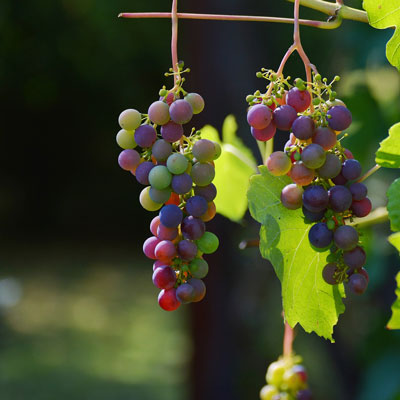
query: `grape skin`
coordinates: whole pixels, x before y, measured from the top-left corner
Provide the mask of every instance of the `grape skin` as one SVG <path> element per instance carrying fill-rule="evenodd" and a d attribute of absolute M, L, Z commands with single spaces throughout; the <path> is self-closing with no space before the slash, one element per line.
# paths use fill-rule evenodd
<path fill-rule="evenodd" d="M 116 141 L 119 146 L 123 149 L 132 149 L 136 147 L 137 145 L 134 138 L 134 131 L 129 131 L 122 129 L 118 132 L 118 133 L 116 137 Z"/>
<path fill-rule="evenodd" d="M 304 204 L 302 210 L 305 218 L 310 222 L 318 222 L 322 220 L 326 211 L 326 209 L 321 210 L 323 211 L 317 212 L 313 212 L 309 211 L 306 207 L 305 209 Z"/>
<path fill-rule="evenodd" d="M 211 164 L 207 163 L 202 163 L 198 162 L 194 164 L 190 173 L 194 183 L 199 186 L 208 186 L 213 180 L 215 176 L 215 169 Z"/>
<path fill-rule="evenodd" d="M 356 160 L 354 159 L 348 159 L 343 163 L 341 172 L 345 179 L 349 180 L 349 181 L 358 179 L 360 177 L 362 170 L 361 164 Z"/>
<path fill-rule="evenodd" d="M 308 237 L 310 242 L 315 248 L 320 249 L 324 249 L 328 247 L 332 243 L 333 235 L 332 231 L 328 229 L 327 224 L 320 222 L 311 227 Z"/>
<path fill-rule="evenodd" d="M 288 174 L 291 178 L 297 185 L 306 186 L 310 184 L 313 180 L 315 176 L 314 170 L 312 170 L 306 167 L 303 162 L 298 162 L 294 163 L 291 170 Z"/>
<path fill-rule="evenodd" d="M 207 276 L 209 268 L 208 263 L 204 260 L 200 258 L 194 258 L 189 265 L 189 269 L 191 273 L 194 278 L 202 279 L 206 276 Z"/>
<path fill-rule="evenodd" d="M 148 186 L 142 190 L 139 196 L 139 201 L 143 208 L 148 211 L 155 211 L 159 210 L 162 206 L 162 203 L 157 203 L 152 200 L 149 193 L 150 191 L 150 187 Z"/>
<path fill-rule="evenodd" d="M 207 202 L 203 197 L 199 196 L 193 196 L 188 199 L 186 203 L 186 210 L 188 214 L 193 216 L 196 217 L 201 217 L 207 210 L 208 206 Z"/>
<path fill-rule="evenodd" d="M 171 186 L 174 192 L 181 195 L 188 193 L 191 190 L 193 182 L 191 176 L 186 173 L 182 173 L 184 174 L 174 175 L 172 179 Z"/>
<path fill-rule="evenodd" d="M 357 273 L 352 275 L 351 275 L 349 279 L 348 285 L 351 291 L 356 294 L 360 295 L 364 293 L 366 291 L 368 284 L 367 280 L 364 275 Z"/>
<path fill-rule="evenodd" d="M 170 289 L 174 287 L 176 280 L 176 275 L 174 271 L 171 267 L 167 266 L 163 266 L 165 267 L 160 267 L 156 269 L 153 273 L 152 280 L 154 285 L 160 289 Z"/>
<path fill-rule="evenodd" d="M 128 171 L 130 170 L 134 170 L 140 163 L 140 157 L 139 153 L 135 150 L 129 149 L 127 149 L 122 151 L 119 155 L 118 160 L 119 166 L 123 169 Z"/>
<path fill-rule="evenodd" d="M 282 105 L 274 110 L 273 115 L 273 120 L 276 126 L 276 128 L 282 130 L 287 131 L 291 128 L 294 121 L 297 117 L 297 113 L 295 109 L 289 105 Z"/>
<path fill-rule="evenodd" d="M 149 191 L 149 195 L 152 200 L 156 203 L 161 204 L 167 202 L 170 197 L 172 191 L 168 188 L 160 190 L 153 187 L 150 187 Z"/>
<path fill-rule="evenodd" d="M 158 125 L 163 125 L 169 122 L 170 118 L 169 111 L 169 105 L 162 101 L 154 101 L 150 106 L 148 110 L 148 116 L 150 120 L 154 123 Z"/>
<path fill-rule="evenodd" d="M 358 269 L 364 266 L 366 262 L 366 254 L 363 248 L 359 246 L 356 246 L 355 248 L 349 251 L 345 251 L 343 254 L 343 260 L 346 265 L 352 270 Z"/>
<path fill-rule="evenodd" d="M 205 232 L 200 239 L 196 240 L 196 243 L 200 251 L 206 254 L 211 254 L 215 252 L 218 248 L 219 244 L 219 240 L 217 236 L 211 232 Z"/>
<path fill-rule="evenodd" d="M 194 288 L 190 285 L 187 283 L 182 283 L 176 290 L 176 296 L 177 300 L 181 302 L 183 304 L 187 304 L 191 302 L 194 296 L 195 292 Z"/>
<path fill-rule="evenodd" d="M 192 301 L 193 302 L 197 302 L 201 301 L 204 297 L 206 293 L 206 287 L 203 281 L 199 279 L 194 278 L 190 278 L 187 283 L 191 285 L 194 289 L 194 295 Z"/>
<path fill-rule="evenodd" d="M 181 226 L 182 234 L 185 239 L 196 240 L 201 238 L 205 232 L 205 226 L 204 222 L 200 219 L 192 216 L 189 216 L 183 219 Z"/>
<path fill-rule="evenodd" d="M 302 198 L 304 207 L 308 210 L 314 213 L 318 213 L 325 210 L 328 205 L 329 201 L 329 197 L 328 193 L 325 188 L 319 185 L 315 185 L 307 188 L 304 192 Z"/>
<path fill-rule="evenodd" d="M 354 215 L 360 218 L 366 216 L 370 213 L 372 208 L 372 204 L 369 198 L 367 197 L 359 201 L 353 201 L 352 205 L 351 206 L 351 211 L 352 209 Z"/>
<path fill-rule="evenodd" d="M 339 105 L 340 106 L 335 106 L 328 110 L 327 114 L 329 119 L 327 119 L 329 127 L 336 131 L 342 131 L 348 128 L 351 124 L 352 120 L 352 116 L 350 112 L 346 107 Z"/>
<path fill-rule="evenodd" d="M 315 129 L 314 134 L 312 138 L 312 142 L 320 145 L 326 151 L 331 149 L 336 145 L 337 141 L 337 137 L 334 131 L 329 128 L 325 127 L 319 127 Z"/>
<path fill-rule="evenodd" d="M 155 255 L 157 259 L 168 262 L 172 260 L 177 255 L 177 251 L 175 246 L 171 241 L 167 240 L 162 240 L 157 245 L 155 249 Z"/>
<path fill-rule="evenodd" d="M 336 155 L 329 153 L 326 156 L 326 160 L 324 164 L 319 168 L 316 170 L 318 174 L 321 178 L 327 179 L 331 179 L 336 177 L 340 172 L 341 170 L 341 161 Z"/>
<path fill-rule="evenodd" d="M 146 240 L 143 245 L 143 252 L 147 258 L 153 259 L 155 260 L 156 258 L 155 253 L 155 249 L 159 242 L 161 241 L 156 237 L 154 236 L 147 239 Z"/>
<path fill-rule="evenodd" d="M 343 212 L 349 209 L 352 203 L 352 195 L 350 191 L 345 186 L 337 185 L 329 189 L 328 194 L 329 192 L 329 203 L 333 211 L 338 212 Z"/>
<path fill-rule="evenodd" d="M 162 165 L 158 165 L 151 169 L 149 173 L 148 179 L 151 186 L 155 188 L 160 190 L 165 189 L 170 185 L 172 180 L 172 176 L 168 169 L 164 166 Z"/>
<path fill-rule="evenodd" d="M 302 205 L 302 199 L 303 189 L 295 184 L 290 184 L 286 186 L 282 189 L 281 196 L 281 201 L 283 205 L 284 206 L 289 209 L 294 210 L 300 208 Z"/>
<path fill-rule="evenodd" d="M 301 159 L 306 166 L 307 167 L 311 169 L 315 169 L 321 167 L 325 162 L 326 158 L 326 154 L 324 150 L 320 145 L 313 143 L 304 148 L 301 154 Z"/>
<path fill-rule="evenodd" d="M 351 226 L 344 225 L 337 228 L 334 234 L 334 240 L 337 247 L 341 249 L 346 251 L 351 250 L 357 245 L 359 238 L 357 231 Z"/>
<path fill-rule="evenodd" d="M 160 220 L 159 216 L 157 216 L 153 218 L 150 224 L 150 229 L 151 233 L 155 236 L 159 236 L 157 234 L 157 230 L 160 224 Z"/>
<path fill-rule="evenodd" d="M 137 168 L 136 169 L 135 174 L 137 181 L 143 185 L 149 185 L 149 181 L 148 179 L 150 171 L 156 166 L 151 162 L 147 161 L 143 162 L 144 163 L 139 164 Z"/>
<path fill-rule="evenodd" d="M 129 131 L 133 131 L 139 127 L 141 123 L 141 115 L 137 110 L 133 109 L 127 109 L 122 112 L 119 116 L 118 121 L 121 128 Z"/>
<path fill-rule="evenodd" d="M 166 161 L 168 158 L 172 153 L 172 148 L 171 144 L 163 139 L 158 139 L 154 144 L 152 148 L 152 154 L 157 161 Z"/>
<path fill-rule="evenodd" d="M 171 105 L 169 109 L 170 116 L 172 121 L 178 124 L 185 124 L 189 122 L 192 118 L 193 114 L 193 109 L 191 105 L 188 101 L 181 99 L 174 101 Z"/>
<path fill-rule="evenodd" d="M 179 153 L 173 153 L 168 157 L 166 166 L 171 173 L 176 175 L 181 174 L 182 174 L 187 170 L 188 166 L 188 159 L 183 155 Z"/>
<path fill-rule="evenodd" d="M 352 195 L 353 200 L 359 201 L 364 199 L 367 195 L 368 191 L 366 186 L 362 183 L 352 183 L 349 187 L 349 189 Z"/>
<path fill-rule="evenodd" d="M 198 114 L 202 112 L 205 106 L 205 104 L 204 100 L 201 95 L 200 95 L 196 93 L 190 93 L 185 96 L 185 100 L 191 105 L 193 110 L 193 114 Z"/>
<path fill-rule="evenodd" d="M 205 139 L 200 139 L 193 145 L 192 152 L 197 161 L 202 162 L 212 161 L 215 155 L 215 146 L 213 142 L 209 140 Z"/>
<path fill-rule="evenodd" d="M 302 112 L 304 111 L 310 106 L 311 102 L 311 97 L 310 93 L 306 90 L 299 90 L 296 86 L 288 91 L 286 98 L 286 104 L 290 105 L 291 106 L 298 112 Z"/>
<path fill-rule="evenodd" d="M 161 127 L 161 134 L 164 140 L 165 140 L 170 143 L 173 143 L 180 140 L 184 132 L 182 125 L 176 123 L 172 121 L 171 121 Z"/>
<path fill-rule="evenodd" d="M 251 133 L 252 135 L 256 140 L 264 142 L 270 140 L 275 135 L 276 131 L 276 126 L 274 122 L 271 122 L 266 128 L 262 129 L 258 129 L 251 127 Z"/>
<path fill-rule="evenodd" d="M 247 114 L 247 120 L 250 126 L 254 127 L 253 128 L 261 130 L 267 127 L 270 123 L 272 119 L 272 114 L 270 109 L 266 106 L 262 104 L 253 105 L 249 110 Z"/>
<path fill-rule="evenodd" d="M 170 204 L 172 205 L 166 205 L 161 209 L 159 214 L 161 223 L 165 226 L 169 228 L 177 228 L 180 224 L 182 220 L 183 216 L 183 214 L 181 210 L 178 206 L 174 205 Z"/>
<path fill-rule="evenodd" d="M 268 169 L 272 175 L 276 176 L 280 176 L 285 175 L 289 172 L 292 166 L 291 160 L 290 159 L 284 152 L 280 151 L 277 151 L 272 153 L 269 157 L 267 161 L 267 165 Z"/>
<path fill-rule="evenodd" d="M 217 194 L 217 190 L 214 184 L 210 183 L 212 184 L 210 184 L 206 186 L 196 186 L 194 189 L 194 193 L 205 198 L 207 202 L 211 202 L 215 199 Z"/>
<path fill-rule="evenodd" d="M 153 126 L 149 125 L 141 125 L 140 127 L 135 130 L 134 137 L 135 141 L 139 146 L 143 148 L 147 148 L 151 147 L 156 140 L 157 136 L 156 131 Z"/>
<path fill-rule="evenodd" d="M 338 264 L 332 263 L 328 263 L 324 268 L 322 274 L 323 278 L 325 282 L 331 285 L 336 285 L 338 282 L 334 276 L 338 270 L 337 265 Z"/>
<path fill-rule="evenodd" d="M 178 253 L 180 257 L 184 260 L 189 261 L 195 258 L 197 254 L 198 249 L 195 243 L 185 239 L 185 240 L 180 241 L 178 244 Z"/>
<path fill-rule="evenodd" d="M 181 304 L 177 298 L 176 297 L 176 289 L 172 288 L 167 290 L 163 289 L 160 293 L 158 297 L 158 300 L 160 307 L 166 311 L 173 311 L 177 309 L 180 305 Z"/>
<path fill-rule="evenodd" d="M 310 139 L 314 135 L 315 125 L 313 119 L 307 116 L 299 116 L 299 117 L 295 119 L 292 125 L 292 130 L 294 135 L 297 139 L 304 140 Z"/>
<path fill-rule="evenodd" d="M 168 228 L 162 225 L 162 224 L 158 224 L 160 225 L 157 227 L 156 235 L 160 240 L 164 240 L 173 241 L 178 235 L 178 229 L 176 228 Z"/>

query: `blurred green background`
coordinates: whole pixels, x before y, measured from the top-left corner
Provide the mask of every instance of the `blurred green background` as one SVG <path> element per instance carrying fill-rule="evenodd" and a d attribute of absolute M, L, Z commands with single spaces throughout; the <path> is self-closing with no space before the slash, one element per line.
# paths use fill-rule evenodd
<path fill-rule="evenodd" d="M 169 11 L 170 2 L 158 0 L 39 0 L 22 2 L 2 0 L 0 4 L 1 57 L 0 62 L 2 133 L 0 137 L 0 233 L 0 391 L 2 400 L 89 399 L 122 400 L 232 400 L 257 399 L 267 365 L 281 354 L 283 327 L 281 317 L 280 286 L 271 266 L 253 249 L 240 253 L 238 243 L 243 239 L 257 237 L 258 227 L 247 215 L 241 226 L 218 216 L 209 227 L 220 236 L 222 244 L 218 253 L 208 258 L 212 270 L 206 280 L 208 291 L 205 301 L 167 314 L 157 306 L 157 291 L 151 283 L 152 265 L 141 253 L 142 242 L 147 238 L 151 215 L 138 206 L 139 184 L 117 166 L 117 118 L 121 110 L 131 107 L 144 111 L 157 97 L 159 88 L 169 81 L 162 75 L 170 66 L 170 20 L 117 20 L 120 11 Z M 298 329 L 294 349 L 303 356 L 310 375 L 310 383 L 317 400 L 400 400 L 400 333 L 384 329 L 394 297 L 394 276 L 400 265 L 397 255 L 387 242 L 388 223 L 364 232 L 369 244 L 368 270 L 372 280 L 365 296 L 346 299 L 347 310 L 335 330 L 335 345 Z M 240 136 L 256 153 L 257 149 L 249 133 L 245 118 L 245 96 L 262 86 L 254 73 L 262 67 L 276 68 L 292 39 L 291 25 L 195 21 L 180 21 L 179 55 L 192 70 L 185 88 L 203 94 L 207 109 L 195 120 L 199 128 L 208 122 L 220 129 L 225 116 L 232 112 L 238 119 Z M 329 31 L 302 28 L 303 45 L 320 72 L 329 78 L 341 74 L 337 92 L 352 110 L 355 123 L 345 143 L 368 170 L 373 164 L 378 142 L 386 136 L 388 127 L 400 120 L 400 76 L 385 60 L 385 44 L 392 32 L 378 31 L 361 23 L 345 21 L 339 30 Z M 282 1 L 226 0 L 198 2 L 187 0 L 178 5 L 181 11 L 192 12 L 292 16 L 292 4 Z M 380 171 L 367 182 L 375 208 L 385 204 L 385 192 L 398 171 Z M 304 76 L 300 61 L 295 57 L 286 66 L 291 76 Z M 303 17 L 320 18 L 317 12 L 301 10 Z M 288 138 L 283 134 L 277 137 L 276 146 L 282 146 Z M 361 0 L 346 3 L 361 8 Z"/>

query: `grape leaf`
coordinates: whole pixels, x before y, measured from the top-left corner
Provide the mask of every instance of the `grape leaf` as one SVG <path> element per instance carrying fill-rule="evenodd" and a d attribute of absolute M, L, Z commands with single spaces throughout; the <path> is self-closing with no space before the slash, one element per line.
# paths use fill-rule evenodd
<path fill-rule="evenodd" d="M 218 131 L 213 127 L 208 125 L 201 129 L 203 138 L 215 141 L 221 144 L 222 150 L 222 154 L 215 162 L 216 174 L 214 183 L 217 188 L 217 196 L 214 202 L 218 212 L 233 221 L 237 222 L 241 220 L 248 208 L 247 197 L 246 195 L 250 176 L 257 172 L 257 165 L 250 149 L 248 149 L 236 135 L 237 125 L 234 116 L 230 115 L 225 120 L 223 126 L 223 142 L 220 140 Z"/>
<path fill-rule="evenodd" d="M 395 292 L 397 297 L 395 301 L 392 306 L 392 316 L 387 325 L 387 329 L 400 329 L 400 271 L 396 277 L 397 287 Z M 393 234 L 389 237 L 389 241 L 392 245 L 396 247 L 400 253 L 400 232 L 396 232 L 398 233 Z"/>
<path fill-rule="evenodd" d="M 383 167 L 390 168 L 400 168 L 400 123 L 398 123 L 389 128 L 389 136 L 380 143 L 380 147 L 376 153 L 376 163 Z"/>
<path fill-rule="evenodd" d="M 282 188 L 292 182 L 287 176 L 277 177 L 270 175 L 266 167 L 260 165 L 259 169 L 261 174 L 251 177 L 248 194 L 249 208 L 253 218 L 262 224 L 260 232 L 260 251 L 263 257 L 270 260 L 281 283 L 283 306 L 286 320 L 293 328 L 298 322 L 306 332 L 315 332 L 319 335 L 332 341 L 333 327 L 338 322 L 338 317 L 345 309 L 342 299 L 345 295 L 343 285 L 333 286 L 326 283 L 322 277 L 322 270 L 326 263 L 327 252 L 319 253 L 314 251 L 309 244 L 308 233 L 312 225 L 304 223 L 302 210 L 288 210 L 281 204 L 280 195 Z"/>
<path fill-rule="evenodd" d="M 388 203 L 387 207 L 391 224 L 391 231 L 400 231 L 400 178 L 397 178 L 391 185 L 388 190 L 387 195 L 388 199 Z"/>
<path fill-rule="evenodd" d="M 367 12 L 370 25 L 377 29 L 396 28 L 392 37 L 387 44 L 386 49 L 386 56 L 390 63 L 400 71 L 400 29 L 398 29 L 400 22 L 400 4 L 398 0 L 364 0 L 363 7 Z"/>

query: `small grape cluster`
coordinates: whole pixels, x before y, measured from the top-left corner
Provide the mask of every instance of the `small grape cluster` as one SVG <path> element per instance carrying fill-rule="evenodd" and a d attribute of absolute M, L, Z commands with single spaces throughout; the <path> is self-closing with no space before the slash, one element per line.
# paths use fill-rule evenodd
<path fill-rule="evenodd" d="M 168 90 L 164 87 L 159 91 L 160 98 L 151 104 L 146 115 L 132 109 L 124 110 L 119 117 L 120 130 L 116 139 L 120 147 L 124 149 L 118 157 L 120 167 L 136 176 L 137 181 L 146 187 L 142 190 L 139 200 L 144 209 L 151 211 L 160 210 L 158 215 L 151 220 L 150 230 L 153 235 L 144 242 L 143 251 L 148 258 L 155 260 L 153 267 L 153 284 L 161 290 L 157 300 L 161 308 L 168 311 L 176 310 L 182 303 L 198 302 L 205 296 L 206 288 L 202 280 L 208 273 L 208 263 L 203 259 L 203 255 L 215 252 L 219 244 L 217 236 L 210 232 L 206 232 L 205 223 L 214 218 L 216 211 L 214 200 L 217 194 L 216 187 L 212 182 L 215 176 L 214 160 L 221 154 L 220 144 L 201 138 L 201 133 L 193 128 L 189 134 L 185 136 L 183 125 L 190 122 L 194 114 L 198 114 L 204 109 L 204 100 L 198 93 L 186 93 L 182 87 L 184 79 L 179 77 L 173 89 Z"/>
<path fill-rule="evenodd" d="M 366 261 L 366 254 L 360 243 L 359 233 L 354 227 L 346 224 L 355 217 L 365 217 L 370 213 L 372 205 L 367 195 L 367 188 L 364 184 L 356 181 L 361 177 L 362 167 L 350 151 L 341 145 L 341 140 L 346 134 L 338 140 L 338 136 L 349 127 L 352 121 L 352 115 L 343 102 L 337 98 L 332 86 L 338 77 L 328 84 L 326 78 L 322 79 L 320 75 L 313 75 L 313 82 L 308 84 L 300 79 L 294 80 L 294 86 L 289 83 L 289 78 L 278 77 L 273 71 L 262 71 L 260 76 L 270 81 L 269 91 L 263 95 L 259 92 L 247 97 L 250 107 L 247 116 L 253 136 L 258 140 L 270 140 L 277 130 L 290 131 L 290 138 L 284 147 L 284 151 L 272 152 L 266 163 L 271 174 L 275 176 L 288 175 L 294 183 L 284 187 L 281 193 L 281 202 L 286 208 L 294 210 L 302 207 L 305 223 L 314 223 L 309 232 L 309 240 L 313 249 L 320 252 L 330 250 L 322 275 L 327 283 L 333 285 L 345 282 L 353 293 L 362 294 L 366 290 L 369 279 L 367 271 L 363 267 Z"/>
<path fill-rule="evenodd" d="M 300 363 L 302 362 L 301 357 L 298 356 L 282 357 L 269 365 L 266 375 L 266 380 L 267 384 L 260 390 L 260 400 L 311 400 L 312 396 L 311 391 L 308 389 L 307 384 L 308 376 L 305 367 Z"/>

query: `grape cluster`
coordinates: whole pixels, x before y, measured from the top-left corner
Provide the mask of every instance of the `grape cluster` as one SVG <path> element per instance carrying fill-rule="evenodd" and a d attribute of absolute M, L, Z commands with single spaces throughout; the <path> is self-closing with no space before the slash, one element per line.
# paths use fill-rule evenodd
<path fill-rule="evenodd" d="M 136 176 L 138 182 L 146 186 L 140 194 L 139 200 L 143 208 L 149 211 L 160 210 L 158 215 L 153 218 L 150 225 L 151 236 L 144 242 L 143 249 L 145 255 L 155 261 L 153 267 L 153 284 L 161 290 L 158 299 L 160 307 L 168 311 L 176 310 L 181 304 L 200 301 L 205 296 L 206 288 L 202 279 L 207 275 L 209 267 L 202 254 L 214 253 L 220 244 L 216 235 L 206 231 L 205 223 L 214 218 L 216 211 L 214 200 L 217 193 L 216 188 L 212 182 L 215 176 L 214 160 L 221 156 L 220 144 L 201 138 L 201 132 L 193 130 L 185 136 L 183 125 L 190 122 L 194 114 L 198 114 L 204 109 L 204 100 L 198 93 L 186 93 L 182 87 L 183 79 L 179 79 L 173 89 L 168 90 L 164 87 L 159 91 L 160 98 L 151 104 L 146 115 L 132 109 L 124 110 L 119 117 L 120 130 L 116 138 L 118 145 L 124 149 L 118 157 L 120 167 Z"/>
<path fill-rule="evenodd" d="M 347 223 L 355 217 L 366 217 L 371 211 L 371 202 L 367 196 L 367 188 L 363 183 L 357 182 L 361 176 L 362 168 L 351 152 L 340 144 L 345 134 L 338 140 L 338 136 L 349 127 L 352 121 L 351 113 L 342 101 L 336 98 L 336 94 L 332 89 L 332 84 L 340 78 L 336 77 L 330 84 L 318 75 L 314 75 L 313 81 L 308 85 L 300 79 L 296 79 L 293 87 L 285 78 L 279 78 L 271 71 L 263 71 L 260 76 L 271 81 L 270 91 L 265 94 L 259 92 L 247 97 L 250 107 L 247 115 L 253 136 L 258 140 L 270 140 L 277 130 L 290 131 L 290 137 L 282 151 L 272 152 L 266 163 L 271 174 L 275 176 L 289 175 L 293 183 L 284 187 L 281 193 L 281 203 L 290 210 L 302 208 L 305 222 L 314 224 L 309 231 L 309 240 L 313 249 L 320 252 L 330 250 L 322 275 L 327 283 L 333 285 L 345 282 L 351 291 L 360 295 L 366 290 L 369 279 L 367 271 L 363 267 L 366 261 L 366 254 L 360 243 L 359 232 Z"/>
<path fill-rule="evenodd" d="M 312 400 L 312 395 L 307 386 L 307 381 L 308 377 L 305 367 L 300 364 L 302 359 L 298 356 L 294 356 L 290 357 L 282 357 L 269 365 L 266 375 L 266 380 L 267 384 L 260 390 L 260 400 Z"/>

